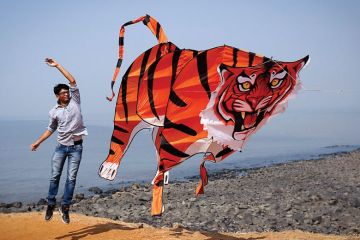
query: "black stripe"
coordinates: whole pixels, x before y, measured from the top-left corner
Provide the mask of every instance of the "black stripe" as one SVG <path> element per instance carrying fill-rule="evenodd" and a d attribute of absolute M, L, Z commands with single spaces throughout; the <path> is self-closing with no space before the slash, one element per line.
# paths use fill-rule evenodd
<path fill-rule="evenodd" d="M 114 155 L 115 153 L 111 148 L 109 151 L 109 155 Z"/>
<path fill-rule="evenodd" d="M 266 71 L 267 71 L 271 70 L 269 69 L 272 68 L 275 63 L 274 61 L 268 61 L 263 64 Z"/>
<path fill-rule="evenodd" d="M 197 64 L 199 76 L 201 83 L 203 87 L 207 93 L 209 100 L 211 95 L 209 84 L 208 82 L 208 78 L 207 59 L 207 52 L 205 51 L 197 56 Z"/>
<path fill-rule="evenodd" d="M 155 117 L 159 120 L 159 117 L 156 111 L 155 104 L 154 105 L 153 91 L 153 87 L 154 75 L 156 68 L 157 65 L 159 61 L 158 60 L 151 64 L 148 71 L 148 93 L 149 101 L 152 113 L 153 113 Z"/>
<path fill-rule="evenodd" d="M 169 98 L 171 102 L 172 102 L 179 107 L 184 107 L 188 105 L 171 89 L 170 95 Z"/>
<path fill-rule="evenodd" d="M 116 67 L 119 68 L 120 68 L 120 67 L 122 63 L 122 59 L 118 59 Z"/>
<path fill-rule="evenodd" d="M 139 80 L 139 85 L 140 87 L 140 82 L 142 79 L 144 72 L 145 72 L 147 63 L 152 49 L 153 48 L 149 49 L 144 53 L 143 60 L 142 60 L 140 73 Z"/>
<path fill-rule="evenodd" d="M 143 21 L 143 24 L 147 25 L 148 23 L 149 21 L 150 23 L 150 16 L 148 15 L 146 15 Z"/>
<path fill-rule="evenodd" d="M 175 129 L 184 133 L 192 136 L 196 136 L 197 134 L 197 132 L 193 129 L 183 124 L 177 124 L 172 122 L 167 118 L 165 116 L 164 124 L 164 128 L 171 128 Z"/>
<path fill-rule="evenodd" d="M 125 133 L 129 133 L 126 129 L 122 128 L 119 126 L 115 125 L 114 127 L 114 131 L 115 130 Z"/>
<path fill-rule="evenodd" d="M 198 55 L 198 51 L 194 50 L 193 51 L 193 58 L 197 56 Z"/>
<path fill-rule="evenodd" d="M 171 87 L 173 86 L 174 82 L 175 82 L 177 69 L 180 56 L 182 52 L 183 51 L 175 51 L 173 55 L 172 62 L 172 70 L 171 83 Z"/>
<path fill-rule="evenodd" d="M 237 57 L 238 49 L 237 48 L 233 48 L 233 67 L 236 67 L 237 63 Z"/>
<path fill-rule="evenodd" d="M 119 37 L 119 46 L 123 46 L 124 44 L 124 37 Z"/>
<path fill-rule="evenodd" d="M 253 64 L 254 59 L 255 55 L 255 53 L 251 52 L 249 52 L 249 62 L 248 66 L 251 67 Z"/>
<path fill-rule="evenodd" d="M 121 87 L 122 97 L 122 102 L 124 110 L 124 113 L 125 117 L 127 123 L 128 121 L 128 110 L 126 97 L 127 95 L 127 82 L 129 73 L 131 68 L 132 68 L 132 63 L 131 65 L 127 70 L 122 79 Z"/>
<path fill-rule="evenodd" d="M 175 45 L 171 43 L 171 46 L 176 48 L 172 51 L 180 50 L 180 48 L 179 48 Z"/>
<path fill-rule="evenodd" d="M 114 136 L 112 136 L 111 141 L 120 145 L 124 145 L 124 142 L 123 142 L 119 139 Z"/>
<path fill-rule="evenodd" d="M 124 27 L 129 25 L 133 24 L 133 21 L 129 21 L 124 24 L 123 25 Z"/>
<path fill-rule="evenodd" d="M 156 47 L 158 47 L 156 55 L 156 59 L 155 60 L 159 59 L 161 56 L 161 49 L 163 45 L 164 44 L 160 44 Z"/>
<path fill-rule="evenodd" d="M 270 60 L 270 58 L 264 56 L 263 59 L 263 63 L 264 63 Z"/>
<path fill-rule="evenodd" d="M 161 26 L 160 26 L 159 22 L 157 22 L 156 31 L 156 38 L 159 39 L 159 35 Z"/>
<path fill-rule="evenodd" d="M 222 150 L 218 153 L 216 154 L 215 158 L 218 158 L 223 156 L 233 151 L 233 150 L 228 147 L 226 147 L 226 148 Z"/>
<path fill-rule="evenodd" d="M 183 158 L 188 157 L 189 157 L 189 155 L 179 150 L 174 147 L 166 140 L 162 134 L 161 135 L 161 139 L 160 148 L 169 153 L 175 156 Z"/>
<path fill-rule="evenodd" d="M 179 59 L 181 55 L 182 51 L 175 51 L 173 55 L 172 62 L 172 68 L 171 85 L 171 89 L 169 99 L 176 105 L 181 107 L 186 106 L 186 103 L 181 100 L 173 90 L 172 87 L 174 83 L 176 78 L 176 74 L 178 65 Z"/>

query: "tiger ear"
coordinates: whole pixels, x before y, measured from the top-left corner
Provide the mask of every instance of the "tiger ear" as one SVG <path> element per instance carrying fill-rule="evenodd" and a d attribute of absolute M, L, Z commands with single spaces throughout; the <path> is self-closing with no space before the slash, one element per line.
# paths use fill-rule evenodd
<path fill-rule="evenodd" d="M 307 55 L 307 56 L 303 58 L 292 63 L 294 71 L 297 73 L 302 69 L 304 68 L 307 63 L 308 63 L 310 59 L 309 55 Z"/>
<path fill-rule="evenodd" d="M 221 78 L 221 83 L 224 83 L 232 74 L 233 76 L 233 73 L 229 71 L 229 70 L 226 65 L 222 64 L 220 64 L 217 70 L 218 70 L 218 72 Z"/>

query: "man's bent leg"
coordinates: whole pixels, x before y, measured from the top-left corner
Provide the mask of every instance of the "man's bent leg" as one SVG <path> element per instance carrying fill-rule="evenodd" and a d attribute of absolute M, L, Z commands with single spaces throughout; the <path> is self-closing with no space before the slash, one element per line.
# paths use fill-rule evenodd
<path fill-rule="evenodd" d="M 78 144 L 80 145 L 76 145 L 69 147 L 68 162 L 67 173 L 67 177 L 65 185 L 64 195 L 63 196 L 62 205 L 70 205 L 73 195 L 75 187 L 77 175 L 81 160 L 83 147 L 82 148 L 82 144 Z"/>

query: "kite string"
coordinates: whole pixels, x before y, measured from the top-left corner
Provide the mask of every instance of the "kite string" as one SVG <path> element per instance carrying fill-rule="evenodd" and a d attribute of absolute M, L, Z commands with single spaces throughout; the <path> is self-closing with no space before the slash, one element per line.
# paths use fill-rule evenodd
<path fill-rule="evenodd" d="M 317 92 L 333 92 L 339 94 L 346 92 L 359 92 L 360 90 L 351 90 L 337 89 L 339 90 L 331 89 L 310 89 L 306 88 L 302 83 L 302 91 Z M 295 81 L 296 81 L 288 72 L 275 60 L 274 60 L 271 58 L 270 60 L 275 63 L 283 70 Z M 299 80 L 301 80 L 300 77 Z"/>

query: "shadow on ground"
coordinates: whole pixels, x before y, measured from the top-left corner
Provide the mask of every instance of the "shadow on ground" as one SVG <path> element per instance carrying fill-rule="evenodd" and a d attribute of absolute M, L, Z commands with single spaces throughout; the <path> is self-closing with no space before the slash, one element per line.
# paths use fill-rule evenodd
<path fill-rule="evenodd" d="M 90 235 L 95 235 L 99 234 L 113 230 L 124 230 L 131 231 L 129 230 L 134 230 L 137 228 L 133 228 L 119 224 L 113 223 L 105 223 L 103 224 L 98 224 L 80 229 L 76 231 L 72 231 L 67 234 L 60 236 L 59 236 L 54 239 L 58 239 L 71 238 L 71 240 L 78 240 Z"/>

